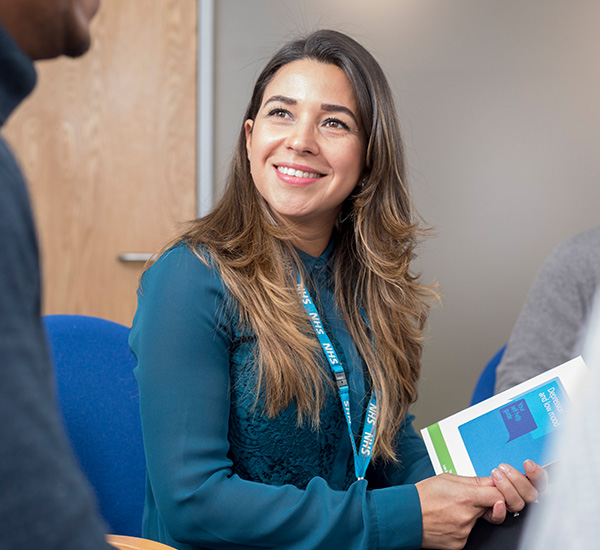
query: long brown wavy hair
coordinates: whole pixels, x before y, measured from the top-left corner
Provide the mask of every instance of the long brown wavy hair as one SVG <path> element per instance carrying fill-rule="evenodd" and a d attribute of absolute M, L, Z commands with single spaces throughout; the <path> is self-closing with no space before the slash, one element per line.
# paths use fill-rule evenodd
<path fill-rule="evenodd" d="M 392 95 L 385 76 L 378 63 L 360 44 L 344 34 L 330 30 L 320 30 L 284 46 L 273 56 L 257 79 L 244 119 L 254 120 L 261 105 L 265 89 L 281 67 L 296 60 L 309 59 L 335 65 L 344 71 L 353 88 L 366 138 L 366 178 L 345 201 L 336 224 L 337 241 L 332 257 L 336 301 L 367 368 L 372 388 L 378 393 L 379 415 L 373 457 L 395 460 L 394 438 L 411 403 L 416 401 L 424 325 L 428 309 L 428 299 L 436 294 L 431 287 L 423 286 L 409 269 L 417 241 L 422 232 L 415 218 L 405 181 L 404 154 Z M 327 384 L 332 384 L 331 377 L 319 365 L 320 347 L 297 294 L 294 265 L 306 277 L 291 241 L 293 235 L 278 223 L 254 185 L 247 158 L 245 132 L 242 124 L 223 196 L 208 215 L 193 222 L 177 240 L 184 240 L 197 255 L 208 253 L 220 271 L 226 285 L 238 304 L 240 320 L 256 334 L 257 392 L 264 391 L 265 413 L 272 417 L 295 400 L 299 424 L 308 419 L 317 428 Z M 361 316 L 361 306 L 369 324 Z"/>

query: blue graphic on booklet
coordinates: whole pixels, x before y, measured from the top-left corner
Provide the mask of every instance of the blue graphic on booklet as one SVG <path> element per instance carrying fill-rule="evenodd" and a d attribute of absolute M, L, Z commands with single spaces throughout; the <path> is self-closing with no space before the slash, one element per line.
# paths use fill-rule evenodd
<path fill-rule="evenodd" d="M 477 476 L 488 476 L 501 462 L 508 463 L 524 472 L 522 465 L 525 459 L 530 459 L 539 464 L 546 464 L 553 461 L 552 446 L 548 444 L 554 432 L 563 422 L 563 415 L 568 406 L 569 400 L 559 379 L 555 378 L 517 397 L 506 404 L 459 426 L 458 429 L 467 450 Z"/>

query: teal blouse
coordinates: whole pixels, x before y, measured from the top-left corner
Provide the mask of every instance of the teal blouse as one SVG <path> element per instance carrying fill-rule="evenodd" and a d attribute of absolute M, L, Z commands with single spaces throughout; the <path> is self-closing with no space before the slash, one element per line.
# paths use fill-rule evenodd
<path fill-rule="evenodd" d="M 143 535 L 182 550 L 203 548 L 376 549 L 419 549 L 422 538 L 421 504 L 414 483 L 434 474 L 421 438 L 415 432 L 408 416 L 397 438 L 399 463 L 385 466 L 378 463 L 369 467 L 366 480 L 355 481 L 351 445 L 337 392 L 330 390 L 322 411 L 320 429 L 297 425 L 296 406 L 292 404 L 273 419 L 263 415 L 260 396 L 256 404 L 256 365 L 254 359 L 255 335 L 239 325 L 233 300 L 216 269 L 203 263 L 183 244 L 166 251 L 144 274 L 138 293 L 138 304 L 129 343 L 138 361 L 136 371 L 147 460 L 147 493 L 143 523 Z M 358 433 L 366 403 L 363 363 L 335 304 L 329 262 L 334 243 L 318 258 L 299 253 L 311 279 L 310 291 L 321 314 L 322 321 L 344 365 L 350 388 L 353 425 Z M 323 356 L 322 368 L 331 371 Z"/>

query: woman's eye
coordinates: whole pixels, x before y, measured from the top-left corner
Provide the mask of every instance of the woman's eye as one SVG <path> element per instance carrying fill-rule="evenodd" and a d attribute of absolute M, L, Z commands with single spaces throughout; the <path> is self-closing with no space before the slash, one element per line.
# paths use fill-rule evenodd
<path fill-rule="evenodd" d="M 280 118 L 284 118 L 289 115 L 288 111 L 284 109 L 274 109 L 270 111 L 269 111 L 268 115 L 271 116 Z"/>
<path fill-rule="evenodd" d="M 334 119 L 330 118 L 325 121 L 324 126 L 328 128 L 335 129 L 340 129 L 349 130 L 349 126 L 344 122 L 338 119 Z"/>

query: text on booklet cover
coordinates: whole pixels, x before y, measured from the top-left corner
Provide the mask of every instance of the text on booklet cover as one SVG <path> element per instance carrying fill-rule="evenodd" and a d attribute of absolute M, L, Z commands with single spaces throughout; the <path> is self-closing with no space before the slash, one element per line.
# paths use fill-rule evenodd
<path fill-rule="evenodd" d="M 527 458 L 541 464 L 548 464 L 556 460 L 553 449 L 549 443 L 554 433 L 565 424 L 566 414 L 575 391 L 587 369 L 582 359 L 578 357 L 527 381 L 447 418 L 421 431 L 436 473 L 448 472 L 464 475 L 488 476 L 493 468 L 504 462 L 522 470 L 523 463 Z"/>

